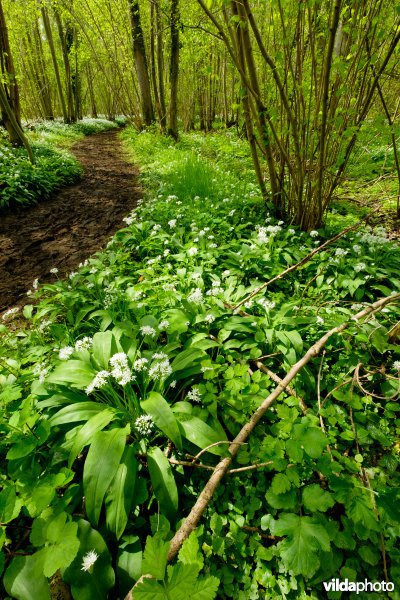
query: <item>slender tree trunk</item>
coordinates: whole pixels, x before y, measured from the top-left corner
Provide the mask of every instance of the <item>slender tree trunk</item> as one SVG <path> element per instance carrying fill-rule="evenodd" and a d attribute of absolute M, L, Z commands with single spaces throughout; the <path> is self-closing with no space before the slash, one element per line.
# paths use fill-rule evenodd
<path fill-rule="evenodd" d="M 37 83 L 39 96 L 41 102 L 43 106 L 44 116 L 45 119 L 54 120 L 54 116 L 50 91 L 50 88 L 47 76 L 43 52 L 43 47 L 37 19 L 35 19 L 32 35 L 33 37 L 33 44 L 31 40 L 31 35 L 27 32 L 29 46 L 34 49 L 34 53 L 30 52 L 34 67 L 35 77 Z"/>
<path fill-rule="evenodd" d="M 41 11 L 43 22 L 48 42 L 53 65 L 56 81 L 58 94 L 61 106 L 64 123 L 68 123 L 68 115 L 66 103 L 63 89 L 60 76 L 54 42 L 50 22 L 47 11 L 43 4 Z"/>
<path fill-rule="evenodd" d="M 155 12 L 156 10 L 154 2 L 151 2 L 151 13 L 150 20 L 151 18 L 150 41 L 150 54 L 151 76 L 152 85 L 156 109 L 158 117 L 159 122 L 161 123 L 163 115 L 161 109 L 161 107 L 158 89 L 158 84 L 156 62 L 155 48 L 156 34 L 156 23 Z"/>
<path fill-rule="evenodd" d="M 71 66 L 69 58 L 69 54 L 71 49 L 72 43 L 71 37 L 72 37 L 71 27 L 67 24 L 64 30 L 60 15 L 56 7 L 54 13 L 60 41 L 64 65 L 67 96 L 66 102 L 67 106 L 67 116 L 68 122 L 76 122 L 76 116 L 74 108 L 74 103 L 71 79 Z"/>
<path fill-rule="evenodd" d="M 171 42 L 170 71 L 170 94 L 169 117 L 169 123 L 168 134 L 172 136 L 174 139 L 178 139 L 178 123 L 177 119 L 178 105 L 178 88 L 179 66 L 179 0 L 171 0 L 171 11 L 170 20 Z"/>
<path fill-rule="evenodd" d="M 155 121 L 150 85 L 143 33 L 141 24 L 139 4 L 137 1 L 129 0 L 129 4 L 131 23 L 131 27 L 134 55 L 139 87 L 141 101 L 143 121 L 145 125 L 150 125 Z"/>
<path fill-rule="evenodd" d="M 165 98 L 164 73 L 164 61 L 163 50 L 162 29 L 162 25 L 158 0 L 156 0 L 155 3 L 156 35 L 157 41 L 157 60 L 158 82 L 160 109 L 160 124 L 162 133 L 166 131 L 167 121 L 167 116 Z"/>
<path fill-rule="evenodd" d="M 15 146 L 20 146 L 24 144 L 23 138 L 21 136 L 22 131 L 20 117 L 20 107 L 18 86 L 15 77 L 15 73 L 6 23 L 1 0 L 0 1 L 0 51 L 1 97 L 1 117 L 9 137 L 10 143 Z"/>
<path fill-rule="evenodd" d="M 91 105 L 91 114 L 93 118 L 97 118 L 98 115 L 96 101 L 93 86 L 93 78 L 91 70 L 90 64 L 87 64 L 86 67 L 87 77 L 88 87 Z"/>

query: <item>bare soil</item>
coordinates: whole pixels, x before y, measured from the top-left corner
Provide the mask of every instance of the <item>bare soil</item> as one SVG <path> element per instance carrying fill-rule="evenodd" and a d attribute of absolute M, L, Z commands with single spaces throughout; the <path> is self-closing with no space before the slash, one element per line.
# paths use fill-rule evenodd
<path fill-rule="evenodd" d="M 73 146 L 72 151 L 84 167 L 83 177 L 74 185 L 56 192 L 52 198 L 37 205 L 0 216 L 0 312 L 16 304 L 22 304 L 27 298 L 26 293 L 32 286 L 34 279 L 38 278 L 40 282 L 51 282 L 57 277 L 62 277 L 74 269 L 83 261 L 104 246 L 116 230 L 123 226 L 123 219 L 136 205 L 141 192 L 137 179 L 138 172 L 124 155 L 122 145 L 117 136 L 118 129 L 88 136 Z M 52 275 L 49 270 L 55 267 L 59 269 L 58 275 Z"/>

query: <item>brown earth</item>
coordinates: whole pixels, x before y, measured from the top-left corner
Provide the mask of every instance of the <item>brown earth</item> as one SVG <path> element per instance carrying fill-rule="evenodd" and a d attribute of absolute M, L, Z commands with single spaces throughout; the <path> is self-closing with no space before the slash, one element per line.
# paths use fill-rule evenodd
<path fill-rule="evenodd" d="M 59 191 L 50 199 L 30 208 L 21 209 L 5 215 L 0 215 L 0 312 L 27 299 L 26 293 L 32 286 L 34 279 L 38 278 L 40 282 L 51 282 L 57 277 L 49 271 L 55 267 L 59 269 L 58 277 L 62 277 L 77 267 L 81 262 L 100 249 L 108 242 L 113 233 L 124 225 L 122 219 L 135 207 L 141 192 L 137 182 L 137 171 L 124 155 L 121 143 L 117 137 L 118 131 L 112 130 L 87 137 L 73 146 L 72 151 L 85 169 L 80 181 L 74 185 Z"/>

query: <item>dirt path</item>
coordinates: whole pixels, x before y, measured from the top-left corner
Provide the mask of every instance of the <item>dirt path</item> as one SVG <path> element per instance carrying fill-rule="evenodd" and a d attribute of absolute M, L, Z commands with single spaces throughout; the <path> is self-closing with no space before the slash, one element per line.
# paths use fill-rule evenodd
<path fill-rule="evenodd" d="M 72 151 L 84 167 L 84 175 L 77 184 L 59 191 L 49 200 L 43 202 L 32 208 L 23 209 L 8 215 L 0 215 L 0 312 L 26 298 L 26 292 L 30 289 L 35 278 L 42 282 L 53 281 L 55 276 L 50 274 L 50 268 L 59 268 L 59 277 L 77 268 L 78 264 L 100 249 L 115 231 L 123 226 L 122 220 L 136 204 L 140 191 L 136 178 L 137 172 L 124 156 L 121 143 L 117 137 L 118 131 L 112 130 L 84 138 L 73 147 Z"/>

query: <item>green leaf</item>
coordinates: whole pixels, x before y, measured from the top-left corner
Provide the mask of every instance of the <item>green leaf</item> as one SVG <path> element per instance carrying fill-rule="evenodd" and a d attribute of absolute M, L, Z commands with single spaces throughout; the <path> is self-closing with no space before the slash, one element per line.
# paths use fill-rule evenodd
<path fill-rule="evenodd" d="M 47 382 L 58 384 L 62 384 L 69 383 L 79 389 L 84 389 L 90 384 L 96 374 L 93 368 L 88 363 L 78 360 L 70 360 L 57 366 L 53 372 L 47 377 Z"/>
<path fill-rule="evenodd" d="M 203 449 L 219 441 L 226 440 L 226 436 L 223 437 L 203 421 L 197 417 L 193 417 L 188 420 L 180 421 L 180 424 L 184 432 L 184 436 L 192 443 L 202 449 Z M 227 444 L 222 444 L 220 445 L 211 447 L 206 451 L 219 456 L 226 455 Z"/>
<path fill-rule="evenodd" d="M 170 542 L 166 542 L 157 534 L 152 537 L 148 536 L 146 540 L 146 544 L 143 556 L 142 570 L 143 574 L 149 574 L 158 580 L 163 580 L 165 576 L 165 571 L 167 563 L 167 558 Z"/>
<path fill-rule="evenodd" d="M 137 461 L 135 457 L 136 448 L 133 445 L 125 449 L 121 462 L 106 494 L 105 500 L 106 512 L 106 521 L 108 529 L 114 533 L 118 540 L 123 533 L 127 523 L 133 500 L 133 495 L 138 467 Z"/>
<path fill-rule="evenodd" d="M 216 577 L 211 576 L 198 580 L 195 584 L 193 590 L 189 596 L 190 600 L 214 600 L 216 597 L 220 581 Z"/>
<path fill-rule="evenodd" d="M 80 543 L 77 536 L 78 526 L 76 522 L 68 522 L 63 525 L 56 540 L 52 543 L 40 551 L 44 557 L 43 570 L 45 577 L 52 577 L 56 572 L 59 569 L 68 567 L 72 562 L 76 556 L 79 549 Z M 55 534 L 55 532 L 50 529 L 49 533 Z"/>
<path fill-rule="evenodd" d="M 85 462 L 83 474 L 83 485 L 86 502 L 86 511 L 89 519 L 94 525 L 98 524 L 99 519 L 104 496 L 117 471 L 124 449 L 126 441 L 126 437 L 129 431 L 128 425 L 126 428 L 117 428 L 107 432 L 98 432 L 94 437 Z"/>
<path fill-rule="evenodd" d="M 22 505 L 21 499 L 17 498 L 14 486 L 8 486 L 0 492 L 0 523 L 5 524 L 17 518 L 21 509 Z"/>
<path fill-rule="evenodd" d="M 89 420 L 91 417 L 104 410 L 104 405 L 91 401 L 87 401 L 69 405 L 63 408 L 50 418 L 49 421 L 50 426 L 53 427 L 60 425 Z"/>
<path fill-rule="evenodd" d="M 154 392 L 150 392 L 148 398 L 140 403 L 142 408 L 148 415 L 150 415 L 157 426 L 175 445 L 178 449 L 182 449 L 182 441 L 178 423 L 170 406 L 161 394 Z"/>
<path fill-rule="evenodd" d="M 291 488 L 291 483 L 286 475 L 281 473 L 278 473 L 273 477 L 271 485 L 272 492 L 275 494 L 282 494 L 290 490 Z"/>
<path fill-rule="evenodd" d="M 78 536 L 80 543 L 79 550 L 74 560 L 68 568 L 61 571 L 63 581 L 70 585 L 74 600 L 106 600 L 108 597 L 108 591 L 114 586 L 115 580 L 114 572 L 111 565 L 111 556 L 106 544 L 99 532 L 93 529 L 87 521 L 82 519 L 78 521 Z M 91 551 L 95 551 L 98 557 L 93 566 L 91 572 L 82 571 L 82 562 L 85 555 Z M 40 595 L 34 600 L 41 600 Z"/>
<path fill-rule="evenodd" d="M 318 427 L 309 426 L 305 423 L 294 425 L 293 432 L 293 439 L 299 442 L 301 448 L 312 458 L 318 458 L 326 447 L 328 442 L 325 436 Z"/>
<path fill-rule="evenodd" d="M 115 416 L 115 410 L 108 408 L 91 417 L 81 428 L 76 435 L 74 441 L 69 457 L 68 466 L 71 467 L 75 459 L 85 446 L 89 444 L 95 434 L 103 429 L 112 421 Z"/>
<path fill-rule="evenodd" d="M 334 505 L 334 500 L 331 494 L 323 489 L 317 484 L 311 484 L 313 485 L 306 486 L 303 490 L 303 504 L 309 511 L 314 512 L 319 511 L 324 512 Z"/>
<path fill-rule="evenodd" d="M 100 369 L 108 370 L 109 366 L 109 360 L 117 351 L 117 346 L 114 335 L 111 331 L 97 332 L 93 337 L 93 344 L 92 349 L 93 357 L 97 364 Z"/>
<path fill-rule="evenodd" d="M 117 570 L 119 586 L 121 597 L 125 597 L 134 584 L 140 577 L 142 573 L 142 550 L 139 538 L 136 536 L 124 536 L 121 544 L 120 542 L 117 563 Z"/>
<path fill-rule="evenodd" d="M 152 579 L 146 578 L 137 585 L 133 591 L 133 600 L 170 600 L 170 599 L 165 590 L 156 580 Z"/>
<path fill-rule="evenodd" d="M 330 551 L 330 538 L 325 528 L 316 517 L 299 516 L 291 513 L 286 513 L 271 525 L 271 530 L 273 535 L 282 536 L 287 536 L 287 539 L 278 545 L 279 551 L 285 565 L 289 569 L 296 575 L 301 574 L 308 578 L 312 577 L 319 567 L 320 562 L 318 556 L 319 551 Z"/>
<path fill-rule="evenodd" d="M 178 494 L 175 481 L 169 461 L 164 455 L 160 448 L 156 447 L 151 449 L 147 455 L 147 459 L 151 482 L 154 490 L 154 493 L 160 505 L 160 509 L 161 513 L 165 514 L 167 518 L 171 520 L 175 517 L 178 507 Z"/>
<path fill-rule="evenodd" d="M 20 556 L 13 559 L 5 573 L 3 581 L 5 589 L 9 595 L 17 600 L 50 600 L 51 596 L 48 582 L 46 578 L 43 574 L 43 557 L 39 552 L 30 556 Z"/>
<path fill-rule="evenodd" d="M 198 539 L 196 533 L 196 531 L 192 531 L 190 535 L 184 542 L 179 552 L 178 556 L 180 561 L 184 564 L 196 564 L 199 572 L 203 568 L 204 564 L 204 560 L 200 550 Z"/>

